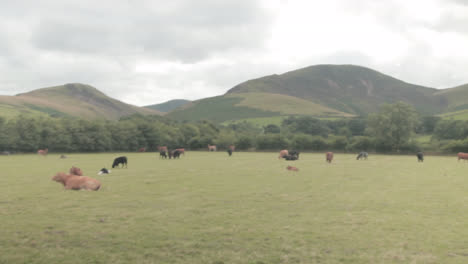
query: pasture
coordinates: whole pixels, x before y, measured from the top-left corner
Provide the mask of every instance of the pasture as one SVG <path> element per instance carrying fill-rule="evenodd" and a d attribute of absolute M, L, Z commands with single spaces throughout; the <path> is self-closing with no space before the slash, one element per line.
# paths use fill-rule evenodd
<path fill-rule="evenodd" d="M 282 263 L 468 263 L 468 162 L 457 162 L 456 154 L 450 157 L 426 156 L 424 163 L 418 163 L 416 156 L 369 155 L 369 160 L 356 161 L 356 155 L 336 153 L 332 164 L 325 163 L 325 154 L 301 154 L 298 161 L 278 160 L 278 153 L 248 153 L 236 152 L 230 158 L 225 151 L 207 152 L 188 152 L 178 160 L 160 160 L 157 153 L 67 154 L 68 159 L 59 159 L 59 154 L 0 156 L 0 263 L 202 263 L 206 264 L 235 263 L 259 264 Z M 80 167 L 85 175 L 98 179 L 103 184 L 100 191 L 66 191 L 61 184 L 51 181 L 51 177 L 61 170 L 67 172 L 72 165 Z M 128 156 L 128 169 L 110 169 L 113 159 L 122 155 Z M 103 166 L 113 171 L 108 175 L 95 175 Z M 298 172 L 285 170 L 288 164 L 299 168 Z"/>

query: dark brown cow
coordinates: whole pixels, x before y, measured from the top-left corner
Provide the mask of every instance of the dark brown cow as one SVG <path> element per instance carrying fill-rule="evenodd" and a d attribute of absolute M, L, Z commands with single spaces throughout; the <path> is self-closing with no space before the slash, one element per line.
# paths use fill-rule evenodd
<path fill-rule="evenodd" d="M 333 152 L 327 152 L 326 155 L 326 161 L 329 163 L 331 163 L 333 159 Z"/>
<path fill-rule="evenodd" d="M 289 154 L 288 150 L 281 150 L 279 154 L 278 159 L 285 157 L 283 156 L 288 156 Z"/>
<path fill-rule="evenodd" d="M 457 155 L 458 159 L 458 162 L 460 159 L 464 160 L 468 160 L 468 153 L 459 152 Z"/>
<path fill-rule="evenodd" d="M 92 190 L 97 191 L 101 187 L 101 183 L 97 180 L 86 176 L 80 176 L 68 174 L 62 173 L 64 172 L 59 172 L 51 179 L 57 182 L 62 183 L 67 190 L 82 190 L 80 189 L 88 190 Z"/>
<path fill-rule="evenodd" d="M 69 171 L 71 175 L 82 176 L 83 176 L 83 173 L 81 169 L 77 167 L 73 166 L 72 167 Z"/>
<path fill-rule="evenodd" d="M 48 149 L 47 148 L 45 149 L 40 149 L 36 152 L 40 155 L 45 156 L 48 154 Z"/>
<path fill-rule="evenodd" d="M 217 149 L 216 145 L 208 145 L 208 150 L 211 151 L 217 151 Z"/>

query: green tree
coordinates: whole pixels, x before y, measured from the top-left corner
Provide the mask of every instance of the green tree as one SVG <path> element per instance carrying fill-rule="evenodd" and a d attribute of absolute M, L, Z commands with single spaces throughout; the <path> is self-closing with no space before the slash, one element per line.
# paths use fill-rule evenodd
<path fill-rule="evenodd" d="M 387 104 L 383 105 L 378 113 L 369 116 L 368 124 L 369 132 L 376 140 L 376 145 L 385 148 L 389 147 L 391 150 L 399 152 L 402 146 L 408 143 L 418 122 L 417 114 L 413 107 L 403 102 L 398 102 L 393 104 Z"/>

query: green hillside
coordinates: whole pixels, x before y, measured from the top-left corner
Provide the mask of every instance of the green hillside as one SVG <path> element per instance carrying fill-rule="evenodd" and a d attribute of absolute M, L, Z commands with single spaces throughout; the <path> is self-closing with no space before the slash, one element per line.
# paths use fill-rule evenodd
<path fill-rule="evenodd" d="M 333 109 L 348 113 L 361 115 L 376 111 L 381 104 L 403 101 L 412 105 L 419 111 L 427 114 L 440 112 L 447 107 L 447 103 L 443 97 L 436 97 L 432 94 L 437 93 L 437 89 L 410 84 L 370 69 L 364 67 L 349 65 L 317 65 L 293 71 L 280 75 L 272 75 L 248 81 L 240 84 L 229 90 L 227 94 L 244 93 L 272 93 L 288 95 L 311 101 Z"/>
<path fill-rule="evenodd" d="M 271 117 L 294 115 L 332 116 L 339 117 L 350 117 L 354 115 L 335 110 L 312 102 L 295 97 L 280 94 L 258 93 L 240 93 L 236 94 L 227 94 L 223 96 L 214 97 L 196 101 L 184 108 L 173 111 L 165 116 L 178 120 L 201 120 L 205 119 L 220 122 L 231 120 Z"/>
<path fill-rule="evenodd" d="M 174 99 L 176 100 L 171 100 L 164 103 L 145 106 L 145 108 L 153 109 L 161 112 L 166 113 L 174 110 L 179 107 L 181 107 L 191 102 L 191 101 L 183 99 Z"/>
<path fill-rule="evenodd" d="M 467 109 L 468 109 L 468 84 L 464 84 L 466 85 L 463 85 L 452 88 L 440 90 L 434 94 L 436 98 L 440 98 L 439 99 L 447 102 L 447 110 L 445 110 L 449 112 L 462 110 Z"/>
<path fill-rule="evenodd" d="M 224 96 L 219 96 L 197 101 L 171 112 L 166 116 L 179 120 L 197 120 L 206 119 L 220 122 L 249 119 L 254 120 L 267 120 L 272 117 L 282 117 L 290 115 L 307 115 L 322 118 L 348 117 L 376 112 L 382 104 L 402 101 L 411 105 L 419 112 L 423 114 L 437 114 L 468 108 L 468 85 L 458 87 L 442 91 L 432 88 L 410 84 L 368 68 L 350 65 L 317 65 L 289 72 L 279 75 L 271 75 L 243 82 L 229 90 Z"/>
<path fill-rule="evenodd" d="M 223 121 L 257 117 L 268 117 L 281 115 L 279 112 L 274 112 L 264 111 L 259 109 L 242 106 L 236 106 L 243 100 L 241 97 L 233 96 L 219 96 L 217 97 L 208 98 L 196 101 L 184 108 L 173 111 L 167 114 L 166 116 L 173 119 L 180 120 L 194 121 L 201 120 L 211 120 L 217 122 L 223 122 Z"/>
<path fill-rule="evenodd" d="M 82 84 L 67 84 L 65 85 L 39 89 L 27 93 L 19 94 L 15 96 L 0 96 L 0 116 L 8 118 L 16 116 L 20 114 L 43 115 L 56 116 L 72 116 L 90 119 L 102 118 L 107 119 L 118 119 L 119 117 L 137 113 L 144 114 L 162 114 L 155 110 L 133 106 L 111 98 L 91 86 Z"/>

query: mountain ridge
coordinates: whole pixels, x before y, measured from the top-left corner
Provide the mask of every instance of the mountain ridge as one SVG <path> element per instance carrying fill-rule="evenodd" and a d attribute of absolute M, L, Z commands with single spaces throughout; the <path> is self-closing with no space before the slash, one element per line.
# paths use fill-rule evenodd
<path fill-rule="evenodd" d="M 139 113 L 146 115 L 162 115 L 159 111 L 143 108 L 128 104 L 112 98 L 106 95 L 94 87 L 85 84 L 75 83 L 37 89 L 29 92 L 18 94 L 14 96 L 0 96 L 0 109 L 2 109 L 2 116 L 13 117 L 22 114 L 45 115 L 60 117 L 61 116 L 73 116 L 88 119 L 117 119 L 123 116 Z"/>

